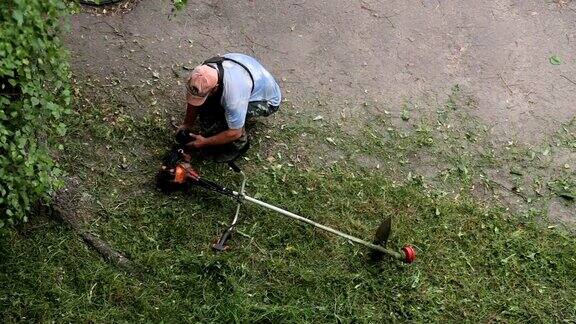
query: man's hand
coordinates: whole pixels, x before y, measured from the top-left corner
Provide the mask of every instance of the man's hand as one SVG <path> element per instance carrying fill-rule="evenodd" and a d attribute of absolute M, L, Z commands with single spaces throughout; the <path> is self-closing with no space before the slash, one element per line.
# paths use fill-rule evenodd
<path fill-rule="evenodd" d="M 194 138 L 192 134 L 188 129 L 184 128 L 183 128 L 176 133 L 175 138 L 177 142 L 181 145 L 186 145 L 190 142 L 194 140 Z"/>
<path fill-rule="evenodd" d="M 193 139 L 194 140 L 185 145 L 188 147 L 198 149 L 203 147 L 207 145 L 208 142 L 206 138 L 198 134 L 193 134 L 191 133 Z"/>
<path fill-rule="evenodd" d="M 180 125 L 182 126 L 179 126 L 175 132 L 175 134 L 179 133 L 179 132 L 188 130 L 189 129 L 188 125 L 184 124 Z"/>
<path fill-rule="evenodd" d="M 235 140 L 241 137 L 243 133 L 243 129 L 230 129 L 219 133 L 213 136 L 208 137 L 204 137 L 198 134 L 192 134 L 190 135 L 194 139 L 185 146 L 198 149 L 208 146 L 212 146 L 221 145 L 233 142 Z"/>

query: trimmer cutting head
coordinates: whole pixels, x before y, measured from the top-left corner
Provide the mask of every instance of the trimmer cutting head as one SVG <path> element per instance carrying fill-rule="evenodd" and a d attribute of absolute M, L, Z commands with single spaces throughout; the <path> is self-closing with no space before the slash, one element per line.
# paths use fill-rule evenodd
<path fill-rule="evenodd" d="M 389 238 L 391 233 L 391 218 L 388 217 L 382 221 L 376 231 L 375 236 L 373 243 L 380 246 L 386 247 Z M 401 249 L 404 255 L 403 262 L 410 264 L 415 260 L 416 256 L 416 251 L 414 247 L 410 245 L 406 245 Z M 371 259 L 374 261 L 380 261 L 385 254 L 376 250 L 372 250 Z"/>
<path fill-rule="evenodd" d="M 410 245 L 407 245 L 403 247 L 402 250 L 404 253 L 405 257 L 403 261 L 408 264 L 413 263 L 416 258 L 416 251 L 414 247 Z"/>

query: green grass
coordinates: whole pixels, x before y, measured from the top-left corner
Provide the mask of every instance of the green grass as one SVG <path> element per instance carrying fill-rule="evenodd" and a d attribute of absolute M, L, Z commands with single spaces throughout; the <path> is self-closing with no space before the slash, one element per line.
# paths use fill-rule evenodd
<path fill-rule="evenodd" d="M 21 320 L 77 322 L 158 321 L 172 322 L 189 321 L 236 322 L 271 321 L 309 322 L 458 321 L 576 321 L 576 239 L 560 226 L 548 227 L 539 208 L 518 215 L 492 203 L 480 204 L 469 191 L 485 165 L 492 166 L 500 154 L 474 155 L 471 137 L 481 142 L 483 130 L 478 124 L 463 122 L 470 132 L 446 133 L 441 126 L 415 120 L 415 127 L 404 129 L 383 117 L 361 126 L 361 133 L 352 137 L 329 121 L 313 122 L 311 116 L 294 116 L 282 121 L 284 128 L 256 125 L 257 139 L 246 160 L 241 163 L 248 177 L 248 194 L 369 240 L 380 221 L 387 216 L 394 218 L 390 248 L 412 243 L 418 250 L 418 260 L 410 266 L 388 259 L 378 263 L 369 262 L 368 250 L 247 203 L 241 213 L 240 235 L 235 235 L 228 253 L 215 254 L 209 245 L 234 211 L 234 201 L 199 189 L 168 196 L 158 193 L 153 186 L 153 176 L 170 136 L 163 113 L 132 117 L 112 102 L 79 108 L 60 159 L 69 173 L 80 178 L 87 227 L 131 258 L 140 270 L 135 274 L 126 273 L 104 262 L 96 253 L 88 249 L 71 230 L 44 216 L 34 217 L 31 222 L 17 228 L 0 230 L 0 317 L 4 323 Z M 197 169 L 206 177 L 234 188 L 238 177 L 223 166 L 200 162 Z M 441 166 L 437 181 L 421 176 L 411 168 L 423 152 L 433 155 Z M 464 105 L 454 96 L 448 104 L 449 112 Z M 366 160 L 381 164 L 380 169 L 367 164 Z M 442 117 L 445 125 L 452 114 Z M 127 164 L 127 171 L 117 165 Z"/>

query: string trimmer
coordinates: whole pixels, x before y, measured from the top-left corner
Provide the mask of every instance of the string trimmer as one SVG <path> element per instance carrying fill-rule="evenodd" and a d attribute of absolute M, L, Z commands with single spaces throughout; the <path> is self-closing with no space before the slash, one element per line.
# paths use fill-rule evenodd
<path fill-rule="evenodd" d="M 342 237 L 356 243 L 361 244 L 373 250 L 376 256 L 388 255 L 396 259 L 404 261 L 406 263 L 411 263 L 415 260 L 416 254 L 415 249 L 410 245 L 404 246 L 401 251 L 395 251 L 387 248 L 386 244 L 390 235 L 391 229 L 391 219 L 387 218 L 380 225 L 376 231 L 374 242 L 372 243 L 342 232 L 262 201 L 247 195 L 245 191 L 246 176 L 234 162 L 229 162 L 228 165 L 236 172 L 242 176 L 242 180 L 240 191 L 236 191 L 222 186 L 212 181 L 202 178 L 197 171 L 193 169 L 186 154 L 181 150 L 171 152 L 171 159 L 174 160 L 178 155 L 186 157 L 184 162 L 178 162 L 171 165 L 163 165 L 158 177 L 158 184 L 161 189 L 165 190 L 174 190 L 182 187 L 194 185 L 232 198 L 238 202 L 235 214 L 232 218 L 229 225 L 224 232 L 212 246 L 216 251 L 224 251 L 228 249 L 227 242 L 235 231 L 239 218 L 240 206 L 246 201 L 274 211 L 280 214 Z"/>

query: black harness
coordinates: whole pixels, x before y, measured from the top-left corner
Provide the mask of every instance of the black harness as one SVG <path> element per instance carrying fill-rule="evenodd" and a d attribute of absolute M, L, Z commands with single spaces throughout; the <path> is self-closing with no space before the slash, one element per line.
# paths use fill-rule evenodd
<path fill-rule="evenodd" d="M 211 64 L 216 64 L 218 68 L 218 80 L 219 86 L 216 93 L 212 96 L 220 102 L 221 102 L 221 98 L 223 93 L 223 86 L 224 76 L 223 61 L 230 61 L 237 64 L 243 68 L 247 72 L 252 82 L 251 94 L 254 89 L 254 79 L 252 74 L 248 68 L 242 63 L 236 60 L 227 57 L 215 56 L 203 62 L 204 65 Z"/>
<path fill-rule="evenodd" d="M 212 126 L 220 124 L 225 121 L 225 110 L 221 103 L 223 92 L 224 82 L 224 74 L 223 61 L 230 61 L 237 64 L 247 71 L 252 81 L 252 86 L 251 93 L 254 89 L 254 79 L 252 74 L 248 68 L 242 63 L 230 58 L 216 56 L 204 61 L 203 64 L 216 64 L 218 68 L 218 87 L 215 93 L 207 98 L 204 104 L 199 107 L 199 118 L 206 127 L 211 129 L 202 135 L 207 136 L 211 136 L 222 131 L 221 127 L 209 128 Z"/>

